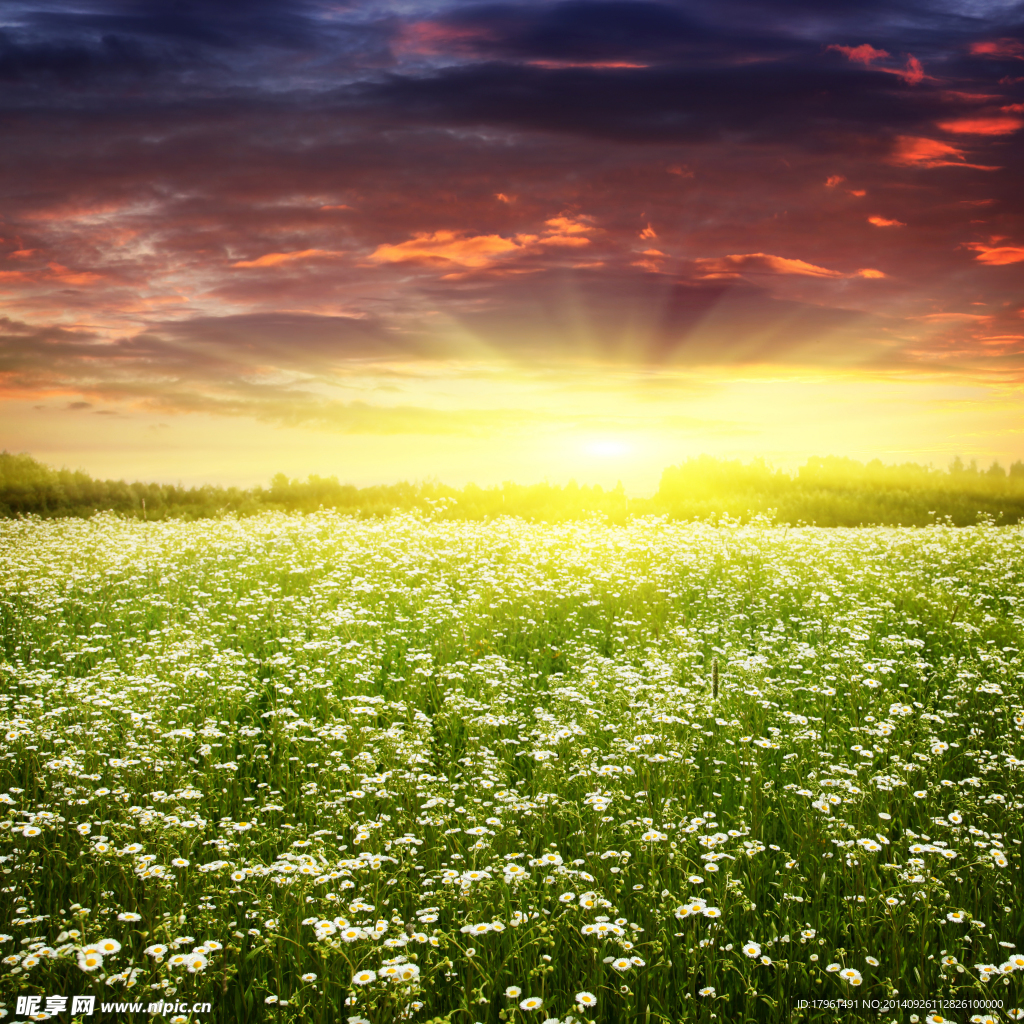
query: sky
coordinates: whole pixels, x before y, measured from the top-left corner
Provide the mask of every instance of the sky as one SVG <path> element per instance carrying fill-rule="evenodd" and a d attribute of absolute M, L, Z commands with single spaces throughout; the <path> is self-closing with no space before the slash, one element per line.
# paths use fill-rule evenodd
<path fill-rule="evenodd" d="M 103 477 L 244 484 L 317 473 L 360 484 L 436 478 L 448 484 L 579 480 L 649 494 L 664 468 L 701 453 L 792 466 L 818 454 L 946 466 L 954 456 L 1006 463 L 1024 456 L 1024 4 L 990 0 L 714 0 L 438 0 L 3 0 L 0 28 L 0 447 Z"/>

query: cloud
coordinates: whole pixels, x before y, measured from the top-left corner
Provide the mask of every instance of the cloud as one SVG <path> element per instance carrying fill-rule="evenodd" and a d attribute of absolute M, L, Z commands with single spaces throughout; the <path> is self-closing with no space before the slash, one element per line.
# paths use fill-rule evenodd
<path fill-rule="evenodd" d="M 977 7 L 970 19 L 932 1 L 894 6 L 887 0 L 696 3 L 692 0 L 445 0 L 377 5 L 360 0 L 246 0 L 245 4 L 81 0 L 73 6 L 8 0 L 0 44 L 3 215 L 0 271 L 6 314 L 31 326 L 4 337 L 12 374 L 70 389 L 96 384 L 147 400 L 248 409 L 362 374 L 367 363 L 470 358 L 531 367 L 580 355 L 629 363 L 770 359 L 857 359 L 885 330 L 889 351 L 905 356 L 922 322 L 905 319 L 939 309 L 1019 308 L 1011 276 L 991 269 L 1015 259 L 1024 209 L 1016 171 L 1024 151 L 1022 96 L 1011 24 Z M 815 308 L 777 303 L 768 292 L 813 293 Z M 964 352 L 975 342 L 950 321 Z M 987 240 L 969 251 L 956 238 Z"/>
<path fill-rule="evenodd" d="M 737 32 L 717 26 L 712 19 L 686 10 L 684 6 L 647 0 L 567 0 L 563 2 L 526 5 L 510 3 L 471 4 L 443 12 L 429 20 L 414 22 L 403 30 L 397 45 L 400 50 L 431 54 L 457 54 L 464 58 L 515 60 L 547 67 L 592 67 L 599 68 L 636 67 L 677 58 L 682 54 L 716 55 L 735 47 Z M 775 48 L 770 36 L 752 34 L 745 40 L 747 47 Z"/>
<path fill-rule="evenodd" d="M 276 266 L 292 262 L 314 258 L 333 258 L 342 254 L 320 249 L 307 249 L 303 250 L 285 253 L 270 253 L 252 260 L 245 260 L 234 262 L 232 266 L 238 268 L 256 268 Z"/>
<path fill-rule="evenodd" d="M 890 160 L 897 165 L 930 168 L 956 166 L 984 170 L 998 170 L 998 167 L 968 163 L 964 151 L 944 142 L 924 137 L 900 136 L 895 139 L 895 144 Z"/>
<path fill-rule="evenodd" d="M 406 262 L 455 264 L 462 267 L 481 268 L 493 266 L 497 259 L 524 250 L 519 242 L 493 234 L 471 236 L 448 230 L 441 230 L 430 233 L 417 233 L 412 239 L 396 244 L 380 244 L 367 258 L 372 263 L 401 263 Z"/>
<path fill-rule="evenodd" d="M 1024 126 L 1024 122 L 1021 118 L 1005 116 L 1003 117 L 986 117 L 962 118 L 938 123 L 938 127 L 945 131 L 956 134 L 972 134 L 994 136 L 1012 134 Z"/>
<path fill-rule="evenodd" d="M 540 234 L 518 233 L 511 239 L 496 234 L 482 235 L 469 235 L 452 230 L 417 233 L 413 238 L 397 244 L 381 244 L 367 257 L 371 263 L 416 263 L 445 266 L 451 264 L 478 270 L 492 267 L 505 257 L 524 254 L 545 246 L 576 248 L 588 246 L 591 240 L 585 236 L 595 228 L 584 218 L 560 215 L 544 221 L 544 229 Z"/>
<path fill-rule="evenodd" d="M 877 49 L 868 44 L 862 44 L 855 47 L 836 44 L 830 44 L 825 50 L 841 52 L 852 62 L 861 63 L 867 66 L 880 59 L 888 58 L 890 55 L 888 51 Z"/>
<path fill-rule="evenodd" d="M 826 51 L 836 51 L 842 53 L 852 62 L 862 64 L 867 67 L 900 77 L 909 84 L 917 84 L 926 78 L 921 63 L 915 56 L 908 54 L 905 67 L 901 69 L 888 68 L 882 67 L 874 68 L 874 61 L 890 58 L 890 52 L 875 48 L 868 44 L 863 44 L 855 47 L 833 44 L 826 47 Z"/>
<path fill-rule="evenodd" d="M 925 80 L 925 70 L 921 65 L 921 61 L 909 52 L 906 59 L 906 67 L 901 71 L 895 71 L 890 74 L 897 75 L 910 85 L 915 85 Z"/>
<path fill-rule="evenodd" d="M 970 54 L 996 59 L 1011 59 L 1024 60 L 1024 42 L 1013 38 L 1000 38 L 1002 39 L 975 42 L 970 45 Z"/>
<path fill-rule="evenodd" d="M 976 260 L 981 263 L 992 266 L 998 266 L 1024 262 L 1024 247 L 1007 246 L 995 247 L 979 243 L 969 243 L 968 247 L 977 252 Z"/>
<path fill-rule="evenodd" d="M 760 253 L 738 255 L 729 255 L 722 257 L 697 259 L 693 261 L 704 277 L 733 276 L 743 273 L 789 275 L 836 279 L 848 276 L 840 272 L 814 265 L 804 261 Z"/>
<path fill-rule="evenodd" d="M 576 248 L 589 245 L 591 241 L 585 234 L 594 230 L 593 226 L 587 222 L 587 218 L 575 218 L 562 215 L 545 220 L 545 232 L 536 239 L 537 243 L 541 245 L 550 245 Z"/>

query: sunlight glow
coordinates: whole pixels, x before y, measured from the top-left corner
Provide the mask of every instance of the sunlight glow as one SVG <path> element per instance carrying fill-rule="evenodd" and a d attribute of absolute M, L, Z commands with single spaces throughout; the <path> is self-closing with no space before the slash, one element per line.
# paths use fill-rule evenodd
<path fill-rule="evenodd" d="M 632 454 L 634 448 L 623 440 L 603 438 L 591 441 L 586 444 L 584 449 L 588 455 L 603 458 L 620 458 Z"/>

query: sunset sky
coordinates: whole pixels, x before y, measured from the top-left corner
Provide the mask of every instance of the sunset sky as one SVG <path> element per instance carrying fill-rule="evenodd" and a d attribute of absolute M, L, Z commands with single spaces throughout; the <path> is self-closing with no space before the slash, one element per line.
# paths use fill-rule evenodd
<path fill-rule="evenodd" d="M 790 0 L 491 2 L 396 0 L 3 0 L 0 20 L 0 447 L 105 477 L 250 484 L 282 472 L 331 474 L 358 484 L 434 477 L 451 484 L 574 479 L 651 492 L 663 467 L 701 453 L 793 465 L 814 454 L 947 465 L 953 456 L 1010 462 L 1024 454 L 1024 4 L 982 0 Z"/>

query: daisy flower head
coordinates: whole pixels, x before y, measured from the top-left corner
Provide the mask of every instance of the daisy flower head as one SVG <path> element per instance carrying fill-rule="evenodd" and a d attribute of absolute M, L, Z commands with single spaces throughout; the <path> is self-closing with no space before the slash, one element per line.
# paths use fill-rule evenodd
<path fill-rule="evenodd" d="M 352 980 L 353 984 L 364 986 L 376 980 L 376 971 L 365 969 L 354 973 Z"/>
<path fill-rule="evenodd" d="M 127 922 L 137 922 L 142 919 L 140 914 L 133 912 L 123 912 L 117 915 L 117 920 Z"/>
<path fill-rule="evenodd" d="M 874 957 L 870 956 L 866 956 L 865 959 L 868 964 L 872 966 L 879 966 L 880 961 Z"/>
<path fill-rule="evenodd" d="M 831 963 L 826 967 L 826 971 L 830 973 L 835 973 L 841 971 L 841 966 L 837 963 Z"/>
<path fill-rule="evenodd" d="M 510 999 L 517 999 L 522 993 L 522 989 L 517 986 L 508 986 L 505 991 L 505 996 Z"/>
<path fill-rule="evenodd" d="M 752 959 L 755 959 L 761 955 L 762 949 L 760 945 L 752 941 L 745 944 L 742 948 L 743 953 Z"/>
<path fill-rule="evenodd" d="M 315 982 L 317 978 L 317 974 L 311 972 L 301 975 L 300 980 L 306 983 L 310 983 Z"/>
<path fill-rule="evenodd" d="M 527 1011 L 535 1011 L 541 1009 L 543 1000 L 538 997 L 528 997 L 520 1002 L 519 1005 L 520 1009 Z"/>
<path fill-rule="evenodd" d="M 102 955 L 97 952 L 79 952 L 78 957 L 78 964 L 81 969 L 86 972 L 91 972 L 101 967 L 103 962 Z"/>
<path fill-rule="evenodd" d="M 692 884 L 697 885 L 702 884 L 704 880 L 703 877 L 697 875 L 693 875 L 688 877 L 688 881 Z"/>
<path fill-rule="evenodd" d="M 719 907 L 709 906 L 702 909 L 703 916 L 710 918 L 719 918 L 722 916 L 722 912 Z"/>
<path fill-rule="evenodd" d="M 203 955 L 198 953 L 192 953 L 187 960 L 187 968 L 189 972 L 194 974 L 202 972 L 208 964 L 207 958 Z"/>
<path fill-rule="evenodd" d="M 597 1004 L 597 997 L 592 993 L 585 991 L 581 991 L 576 994 L 576 1002 L 581 1009 L 596 1006 Z"/>
<path fill-rule="evenodd" d="M 716 990 L 712 987 L 707 987 L 703 988 L 699 991 L 699 995 L 703 997 L 714 997 L 716 994 Z"/>
<path fill-rule="evenodd" d="M 862 984 L 862 977 L 859 971 L 852 968 L 845 968 L 839 972 L 839 976 L 850 984 L 856 986 Z"/>
<path fill-rule="evenodd" d="M 111 938 L 107 938 L 101 940 L 95 944 L 97 950 L 101 955 L 108 956 L 118 953 L 122 948 L 120 943 L 116 940 Z"/>

